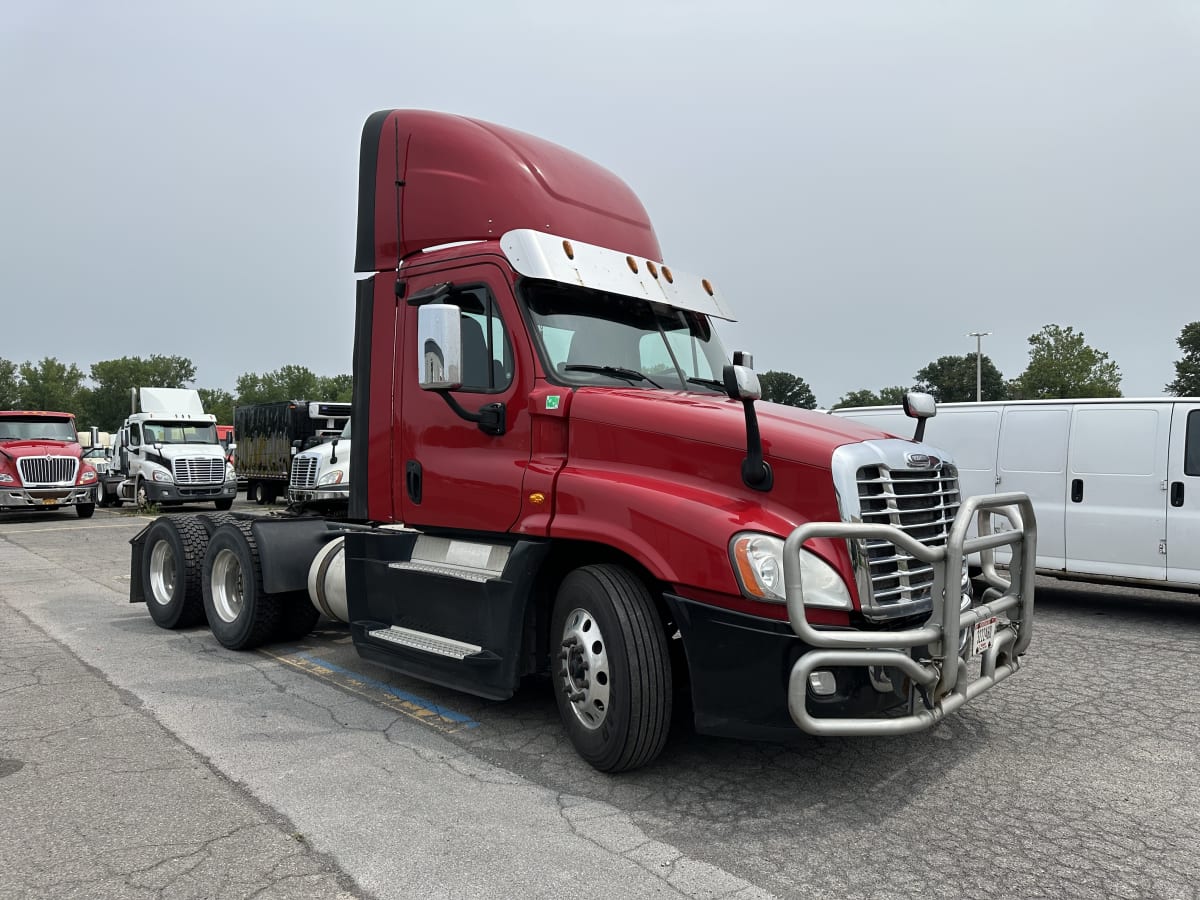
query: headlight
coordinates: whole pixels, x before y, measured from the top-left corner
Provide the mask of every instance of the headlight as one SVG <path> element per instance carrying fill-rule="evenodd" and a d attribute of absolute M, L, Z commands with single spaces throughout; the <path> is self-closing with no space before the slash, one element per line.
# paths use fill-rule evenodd
<path fill-rule="evenodd" d="M 236 480 L 237 477 L 235 469 L 233 465 L 227 463 L 226 473 L 225 477 L 226 481 Z"/>
<path fill-rule="evenodd" d="M 153 471 L 152 478 L 153 482 L 158 482 L 173 483 L 173 477 L 169 471 L 162 469 L 157 469 Z"/>
<path fill-rule="evenodd" d="M 82 474 L 80 478 L 80 483 L 85 483 L 94 481 L 96 478 L 96 473 L 93 471 L 89 471 Z"/>
<path fill-rule="evenodd" d="M 15 479 L 12 475 L 5 473 L 0 473 L 0 483 L 14 483 Z"/>
<path fill-rule="evenodd" d="M 343 478 L 343 472 L 340 470 L 335 470 L 326 473 L 319 478 L 318 484 L 323 485 L 336 484 L 340 484 Z"/>
<path fill-rule="evenodd" d="M 736 534 L 730 543 L 730 555 L 739 584 L 745 596 L 766 602 L 781 603 L 786 602 L 783 566 L 784 540 L 774 536 L 752 533 Z M 853 607 L 848 589 L 837 571 L 814 553 L 801 548 L 800 554 L 802 595 L 805 606 L 849 610 Z"/>

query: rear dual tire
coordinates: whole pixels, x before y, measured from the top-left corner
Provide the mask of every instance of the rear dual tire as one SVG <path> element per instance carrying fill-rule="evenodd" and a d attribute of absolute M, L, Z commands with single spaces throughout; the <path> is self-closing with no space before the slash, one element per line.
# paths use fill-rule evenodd
<path fill-rule="evenodd" d="M 196 516 L 159 517 L 148 527 L 142 557 L 142 583 L 149 612 L 156 624 L 168 630 L 201 625 L 206 619 L 200 588 L 202 567 L 209 536 Z"/>

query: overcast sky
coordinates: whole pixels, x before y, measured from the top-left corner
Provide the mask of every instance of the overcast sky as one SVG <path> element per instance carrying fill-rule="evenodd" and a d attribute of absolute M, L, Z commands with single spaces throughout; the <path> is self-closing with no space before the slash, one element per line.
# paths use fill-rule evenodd
<path fill-rule="evenodd" d="M 125 355 L 180 354 L 197 363 L 197 386 L 232 389 L 238 375 L 297 363 L 325 376 L 350 371 L 352 337 L 357 158 L 362 123 L 377 108 L 416 107 L 459 113 L 525 130 L 569 147 L 613 170 L 636 190 L 652 217 L 668 263 L 716 281 L 740 320 L 721 329 L 727 348 L 751 350 L 758 370 L 782 369 L 804 377 L 826 407 L 851 390 L 909 383 L 917 370 L 940 355 L 974 353 L 970 331 L 991 331 L 982 346 L 1007 378 L 1018 376 L 1028 361 L 1028 337 L 1047 323 L 1073 326 L 1120 365 L 1126 396 L 1157 396 L 1174 373 L 1179 330 L 1200 317 L 1200 2 L 723 2 L 464 2 L 310 3 L 15 0 L 6 5 L 0 43 L 0 357 L 20 362 L 49 356 L 81 366 Z"/>

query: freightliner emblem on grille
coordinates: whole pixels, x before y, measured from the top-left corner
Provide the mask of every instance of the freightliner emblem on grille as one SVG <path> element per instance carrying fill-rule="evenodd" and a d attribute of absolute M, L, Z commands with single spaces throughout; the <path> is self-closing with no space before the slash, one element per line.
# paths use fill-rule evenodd
<path fill-rule="evenodd" d="M 911 468 L 938 468 L 941 464 L 941 460 L 923 453 L 908 453 L 906 456 L 906 461 Z"/>

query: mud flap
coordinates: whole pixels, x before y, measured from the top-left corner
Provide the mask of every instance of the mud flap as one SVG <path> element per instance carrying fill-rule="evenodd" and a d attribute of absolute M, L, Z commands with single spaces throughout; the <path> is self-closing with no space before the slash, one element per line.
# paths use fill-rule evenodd
<path fill-rule="evenodd" d="M 145 538 L 150 526 L 148 524 L 130 540 L 131 549 L 129 603 L 144 603 L 146 599 L 141 581 L 141 577 Z"/>

